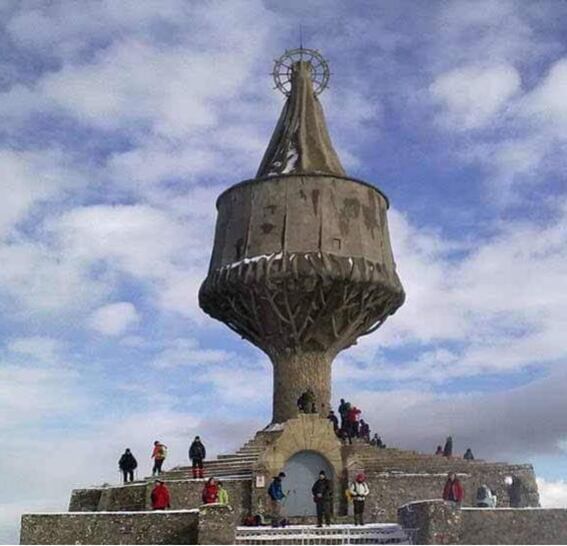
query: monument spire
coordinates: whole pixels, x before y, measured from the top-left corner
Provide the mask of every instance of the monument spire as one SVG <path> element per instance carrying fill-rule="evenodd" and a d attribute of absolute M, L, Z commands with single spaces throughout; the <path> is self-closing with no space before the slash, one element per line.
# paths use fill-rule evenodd
<path fill-rule="evenodd" d="M 287 95 L 287 99 L 267 149 L 262 160 L 256 178 L 298 173 L 346 175 L 329 136 L 322 107 L 317 97 L 326 87 L 329 76 L 328 66 L 318 52 L 301 47 L 286 54 L 276 61 L 273 74 L 277 88 Z M 314 81 L 318 87 L 314 89 Z"/>

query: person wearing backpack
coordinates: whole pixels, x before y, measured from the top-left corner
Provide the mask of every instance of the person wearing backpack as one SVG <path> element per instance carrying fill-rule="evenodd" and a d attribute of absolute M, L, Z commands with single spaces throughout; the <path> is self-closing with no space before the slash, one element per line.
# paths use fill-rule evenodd
<path fill-rule="evenodd" d="M 350 496 L 353 500 L 354 512 L 354 525 L 364 525 L 364 521 L 363 517 L 366 498 L 370 492 L 364 473 L 359 473 L 349 487 Z"/>
<path fill-rule="evenodd" d="M 268 495 L 270 499 L 271 510 L 272 527 L 276 527 L 280 524 L 281 508 L 281 503 L 286 496 L 283 492 L 282 485 L 282 481 L 286 476 L 285 472 L 280 472 L 278 476 L 274 477 L 268 489 Z"/>
<path fill-rule="evenodd" d="M 486 484 L 482 484 L 477 490 L 476 501 L 477 507 L 488 508 L 495 508 L 497 503 L 497 497 Z"/>
<path fill-rule="evenodd" d="M 137 467 L 137 462 L 135 458 L 131 452 L 129 448 L 127 448 L 120 458 L 118 464 L 119 468 L 123 474 L 123 481 L 125 485 L 129 480 L 130 482 L 134 481 L 134 471 Z"/>
<path fill-rule="evenodd" d="M 201 441 L 199 436 L 196 436 L 190 447 L 189 452 L 189 458 L 192 463 L 192 472 L 194 480 L 197 477 L 202 479 L 204 476 L 203 462 L 206 456 L 206 449 L 204 445 Z"/>
<path fill-rule="evenodd" d="M 163 463 L 166 458 L 167 454 L 167 448 L 168 447 L 156 440 L 154 443 L 154 446 L 151 457 L 154 459 L 154 465 L 152 471 L 152 476 L 156 475 L 160 475 L 162 471 L 162 467 Z"/>

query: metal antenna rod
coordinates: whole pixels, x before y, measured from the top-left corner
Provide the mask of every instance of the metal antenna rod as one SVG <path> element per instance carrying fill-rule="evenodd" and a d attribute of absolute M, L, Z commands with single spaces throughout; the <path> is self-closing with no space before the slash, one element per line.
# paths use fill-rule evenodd
<path fill-rule="evenodd" d="M 302 60 L 303 56 L 303 37 L 302 30 L 302 26 L 300 23 L 299 28 L 300 46 L 300 60 Z"/>

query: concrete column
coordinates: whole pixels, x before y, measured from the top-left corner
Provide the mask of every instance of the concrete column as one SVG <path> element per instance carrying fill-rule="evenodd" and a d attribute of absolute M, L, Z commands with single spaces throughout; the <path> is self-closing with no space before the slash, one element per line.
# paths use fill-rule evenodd
<path fill-rule="evenodd" d="M 325 418 L 330 408 L 331 392 L 331 370 L 332 360 L 327 354 L 320 352 L 298 352 L 300 353 L 282 354 L 272 358 L 274 373 L 273 414 L 272 423 L 282 423 L 298 415 L 297 401 L 302 393 L 311 388 L 315 395 L 317 412 Z"/>

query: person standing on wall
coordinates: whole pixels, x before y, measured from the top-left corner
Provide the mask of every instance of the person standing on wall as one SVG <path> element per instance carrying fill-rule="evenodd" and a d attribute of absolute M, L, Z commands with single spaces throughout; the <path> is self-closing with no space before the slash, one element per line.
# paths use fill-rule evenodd
<path fill-rule="evenodd" d="M 151 493 L 151 504 L 153 510 L 164 510 L 170 508 L 170 495 L 169 491 L 164 482 L 160 480 L 156 480 L 155 485 Z"/>
<path fill-rule="evenodd" d="M 349 489 L 351 497 L 353 501 L 354 511 L 354 525 L 364 525 L 364 521 L 363 517 L 365 505 L 365 500 L 370 492 L 364 473 L 359 473 L 351 484 Z"/>
<path fill-rule="evenodd" d="M 163 463 L 166 458 L 167 454 L 167 448 L 168 447 L 156 440 L 154 443 L 154 446 L 151 457 L 154 459 L 154 465 L 152 471 L 152 476 L 156 475 L 160 475 L 162 471 L 162 467 Z"/>
<path fill-rule="evenodd" d="M 445 445 L 443 451 L 443 456 L 448 457 L 452 457 L 453 445 L 453 440 L 451 436 L 448 436 L 446 440 Z"/>
<path fill-rule="evenodd" d="M 280 472 L 278 476 L 274 477 L 268 489 L 268 495 L 270 499 L 272 527 L 278 527 L 280 523 L 281 513 L 281 503 L 286 496 L 283 492 L 282 485 L 282 481 L 286 476 L 285 472 Z"/>
<path fill-rule="evenodd" d="M 459 506 L 462 502 L 464 497 L 464 489 L 460 481 L 456 476 L 455 472 L 449 472 L 448 477 L 443 492 L 443 500 L 454 503 Z"/>
<path fill-rule="evenodd" d="M 118 464 L 120 469 L 123 474 L 123 484 L 134 481 L 134 471 L 137 467 L 137 462 L 135 458 L 131 452 L 129 448 L 127 448 L 120 458 Z"/>
<path fill-rule="evenodd" d="M 201 441 L 199 436 L 196 436 L 190 447 L 189 452 L 189 458 L 192 463 L 192 470 L 193 478 L 204 478 L 203 462 L 206 456 L 206 449 L 204 445 Z"/>
<path fill-rule="evenodd" d="M 331 525 L 332 485 L 326 476 L 326 473 L 322 470 L 319 474 L 319 478 L 313 485 L 312 489 L 313 499 L 316 504 L 317 520 L 317 526 L 321 528 L 324 520 L 326 525 Z"/>

